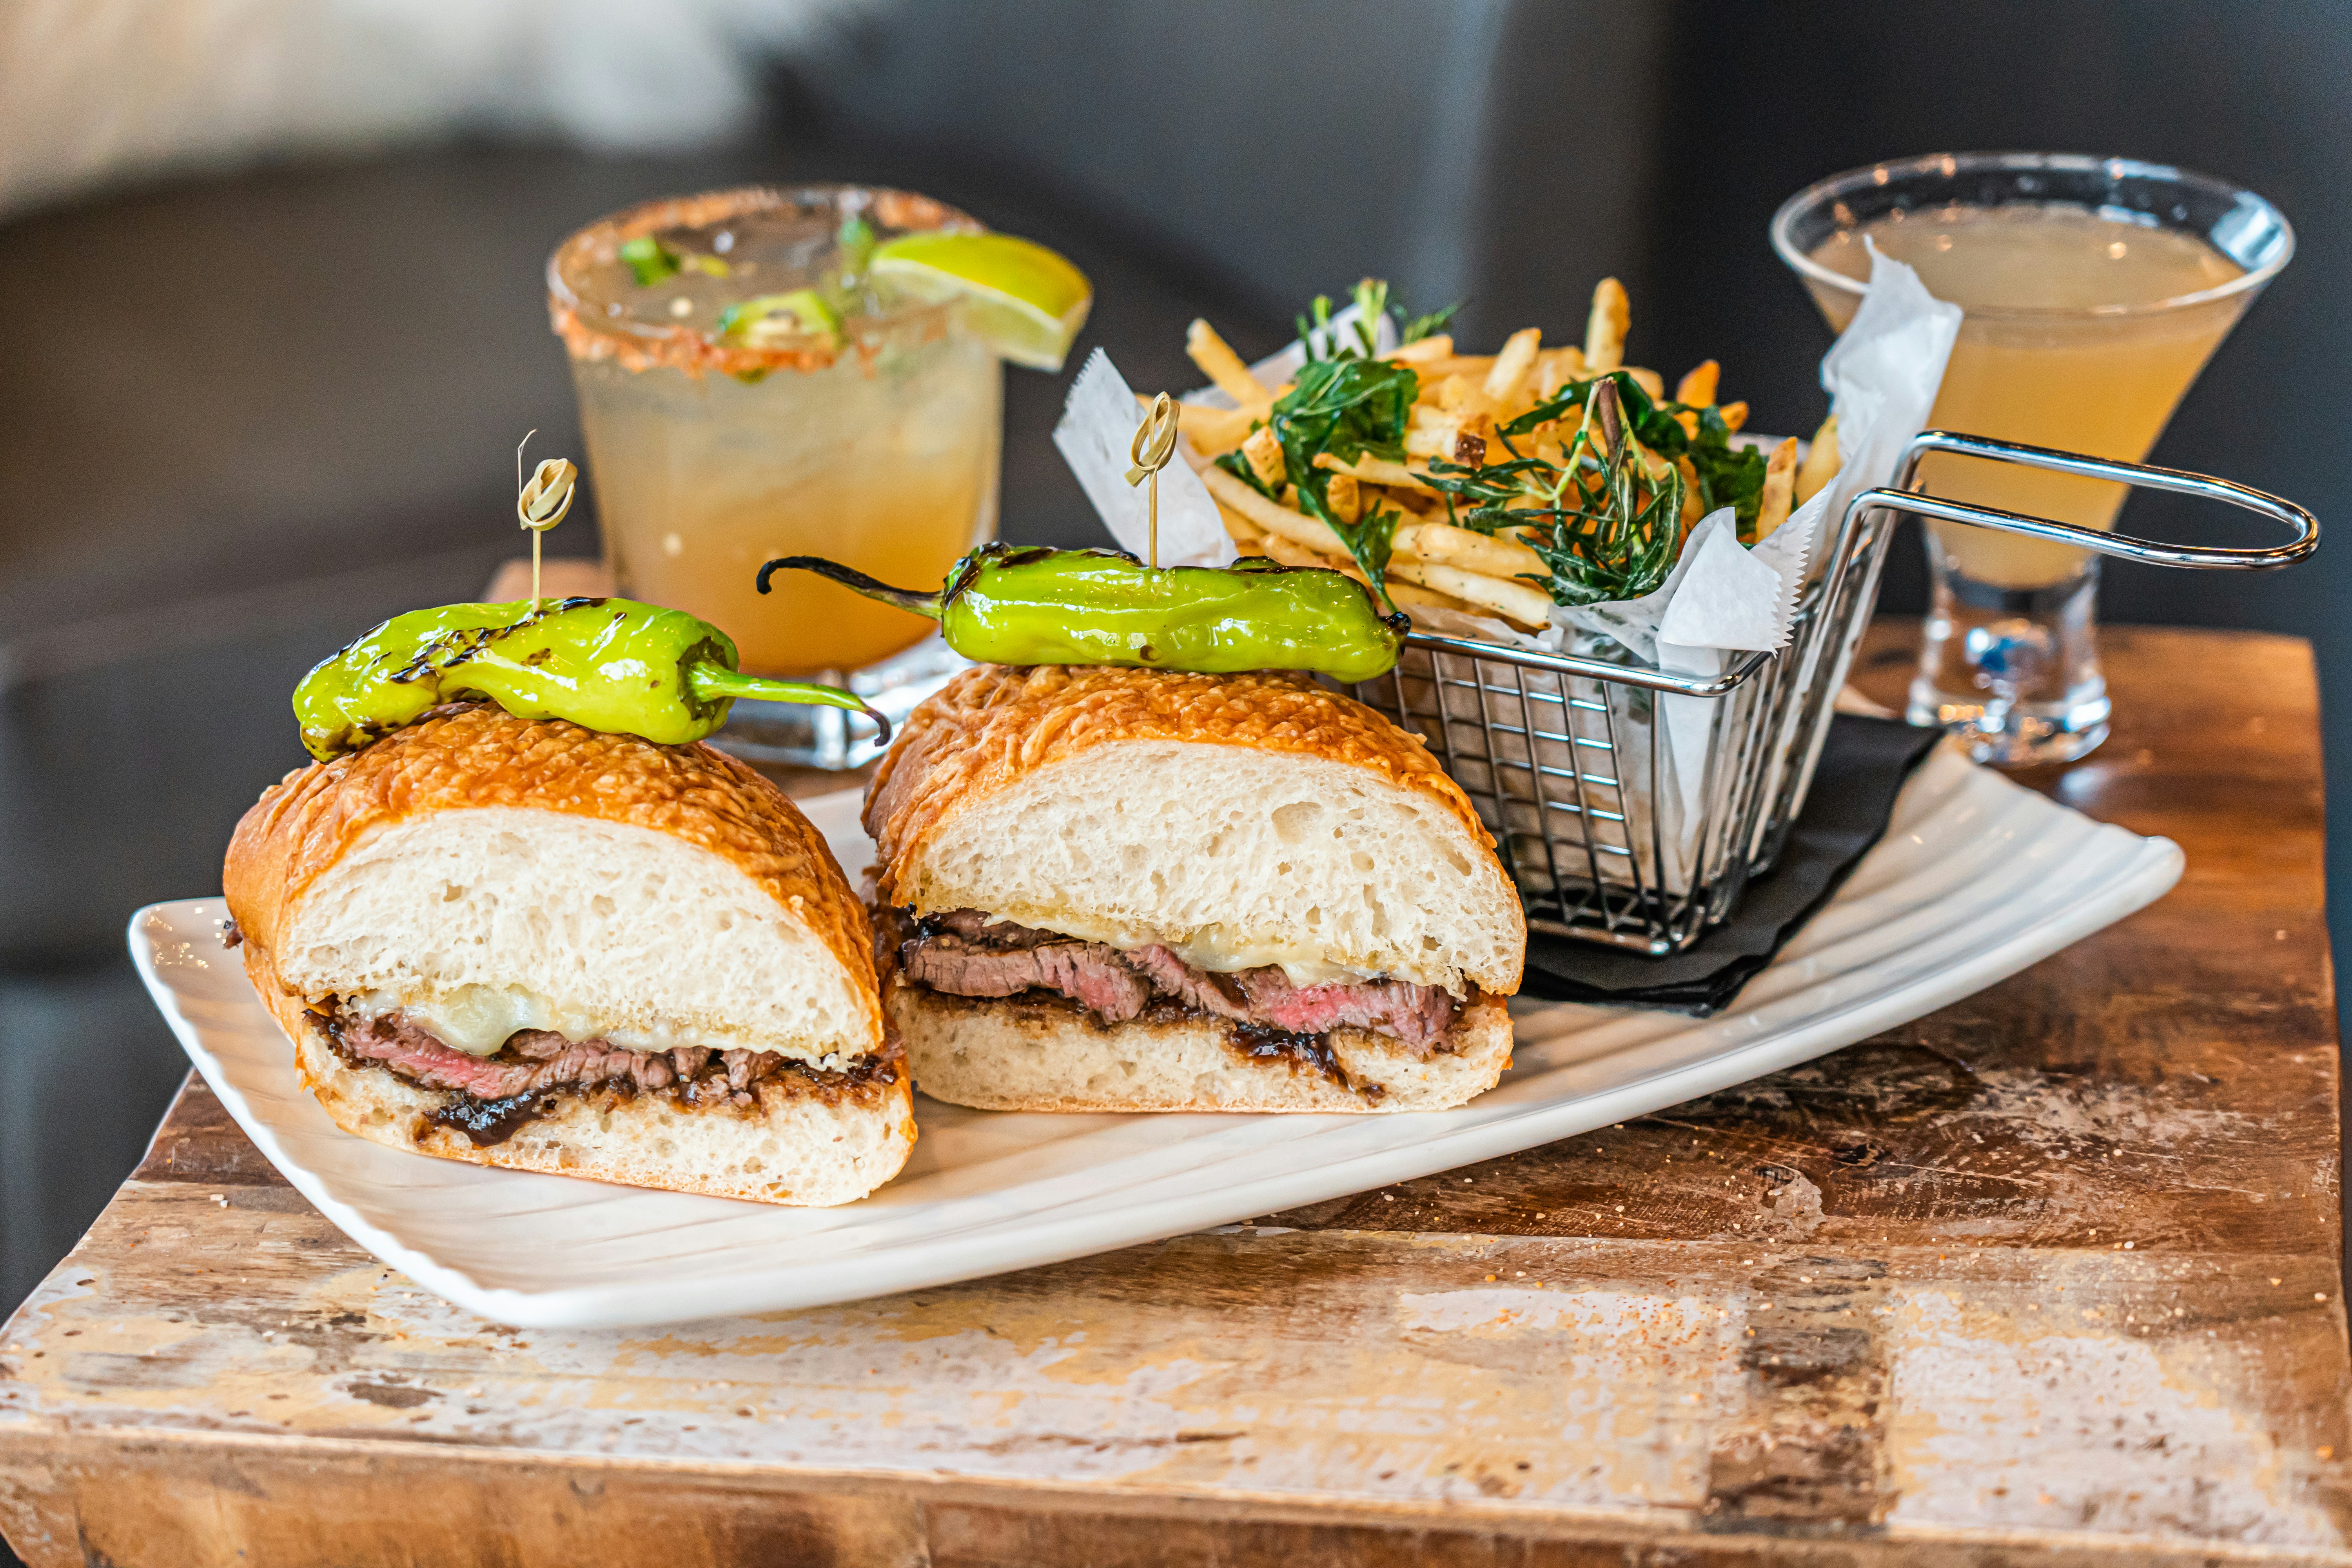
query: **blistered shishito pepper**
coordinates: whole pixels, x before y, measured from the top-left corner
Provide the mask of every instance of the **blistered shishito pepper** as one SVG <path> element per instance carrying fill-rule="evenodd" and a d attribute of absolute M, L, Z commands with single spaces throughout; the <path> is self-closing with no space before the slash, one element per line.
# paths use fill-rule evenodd
<path fill-rule="evenodd" d="M 1393 668 L 1408 622 L 1402 614 L 1383 615 L 1365 587 L 1333 570 L 1286 567 L 1261 558 L 1244 558 L 1229 568 L 1149 567 L 1126 552 L 1015 547 L 994 542 L 971 551 L 958 563 L 941 591 L 927 594 L 891 587 L 852 569 L 817 557 L 795 556 L 768 562 L 758 575 L 761 593 L 777 570 L 809 569 L 872 597 L 939 621 L 950 648 L 976 661 L 1013 665 L 1115 665 L 1200 673 L 1287 668 L 1320 673 L 1349 683 L 1371 679 Z"/>
<path fill-rule="evenodd" d="M 574 597 L 558 600 L 456 605 L 409 612 L 385 622 L 313 668 L 295 690 L 293 705 L 306 751 L 321 762 L 361 750 L 442 702 L 470 696 L 488 698 L 523 720 L 562 719 L 596 731 L 632 733 L 661 744 L 698 741 L 720 728 L 737 697 L 864 710 L 888 740 L 888 723 L 850 693 L 819 684 L 763 679 L 738 671 L 738 648 L 723 631 L 683 612 L 617 598 Z"/>

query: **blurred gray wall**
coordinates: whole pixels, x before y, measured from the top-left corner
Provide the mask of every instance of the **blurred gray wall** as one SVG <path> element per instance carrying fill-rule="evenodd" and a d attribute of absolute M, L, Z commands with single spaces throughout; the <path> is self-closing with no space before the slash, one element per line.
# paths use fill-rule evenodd
<path fill-rule="evenodd" d="M 809 101 L 837 139 L 924 146 L 1011 169 L 1182 261 L 1237 282 L 1277 321 L 1368 274 L 1390 278 L 1419 309 L 1466 299 L 1464 331 L 1483 338 L 1536 321 L 1580 328 L 1593 280 L 1635 268 L 1646 254 L 1649 194 L 1655 184 L 1671 6 L 1642 0 L 1384 0 L 1273 5 L 1244 0 L 1150 5 L 1084 0 L 1028 0 L 1019 7 L 931 2 L 871 11 L 844 24 L 794 71 Z"/>

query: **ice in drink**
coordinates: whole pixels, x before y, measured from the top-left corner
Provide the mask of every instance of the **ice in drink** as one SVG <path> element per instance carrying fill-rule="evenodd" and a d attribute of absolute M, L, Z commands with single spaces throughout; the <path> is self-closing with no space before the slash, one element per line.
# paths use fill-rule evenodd
<path fill-rule="evenodd" d="M 2143 459 L 2215 348 L 2234 324 L 2251 295 L 2241 289 L 2200 300 L 2245 271 L 2200 237 L 2058 204 L 1915 206 L 1833 231 L 1809 254 L 1817 264 L 1862 281 L 1869 273 L 1864 240 L 1916 269 L 1928 290 L 1967 311 L 1929 423 L 1936 427 L 2132 461 Z M 2015 467 L 1933 457 L 1922 468 L 1933 493 L 2099 529 L 2111 527 L 2127 490 L 2121 485 Z M 2068 546 L 1933 521 L 1938 545 L 1967 578 L 2003 588 L 2030 589 L 2063 582 L 2080 572 L 2086 552 Z M 1841 331 L 1858 306 L 1858 296 L 1808 280 L 1820 307 Z"/>

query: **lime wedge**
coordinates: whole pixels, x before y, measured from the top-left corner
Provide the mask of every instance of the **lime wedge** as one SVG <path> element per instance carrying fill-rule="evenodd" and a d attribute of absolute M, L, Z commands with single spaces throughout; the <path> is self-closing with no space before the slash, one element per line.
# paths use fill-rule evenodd
<path fill-rule="evenodd" d="M 877 247 L 870 267 L 870 275 L 926 303 L 961 298 L 970 324 L 1000 356 L 1017 364 L 1050 371 L 1059 370 L 1091 306 L 1092 288 L 1086 276 L 1062 256 L 1033 242 L 1003 233 L 935 232 L 905 235 Z"/>

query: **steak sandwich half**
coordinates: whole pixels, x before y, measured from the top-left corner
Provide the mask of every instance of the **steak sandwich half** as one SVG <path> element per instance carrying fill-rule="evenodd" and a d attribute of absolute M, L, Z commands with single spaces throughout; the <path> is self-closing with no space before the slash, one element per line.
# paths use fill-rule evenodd
<path fill-rule="evenodd" d="M 782 1204 L 824 1205 L 863 1197 L 902 1167 L 915 1134 L 905 1066 L 882 1027 L 866 915 L 816 832 L 776 787 L 744 765 L 701 745 L 667 746 L 558 721 L 524 721 L 485 703 L 445 707 L 351 755 L 304 769 L 267 792 L 238 825 L 225 865 L 225 888 L 249 976 L 295 1044 L 302 1080 L 342 1129 L 386 1145 L 462 1161 Z"/>
<path fill-rule="evenodd" d="M 868 792 L 865 821 L 879 849 L 877 886 L 885 922 L 884 1002 L 923 1092 L 967 1107 L 1047 1110 L 1398 1111 L 1456 1106 L 1492 1086 L 1509 1061 L 1512 1036 L 1504 1001 L 1520 982 L 1526 933 L 1520 902 L 1468 800 L 1418 742 L 1368 708 L 1292 674 L 1209 676 L 1097 667 L 978 667 L 918 708 Z"/>

